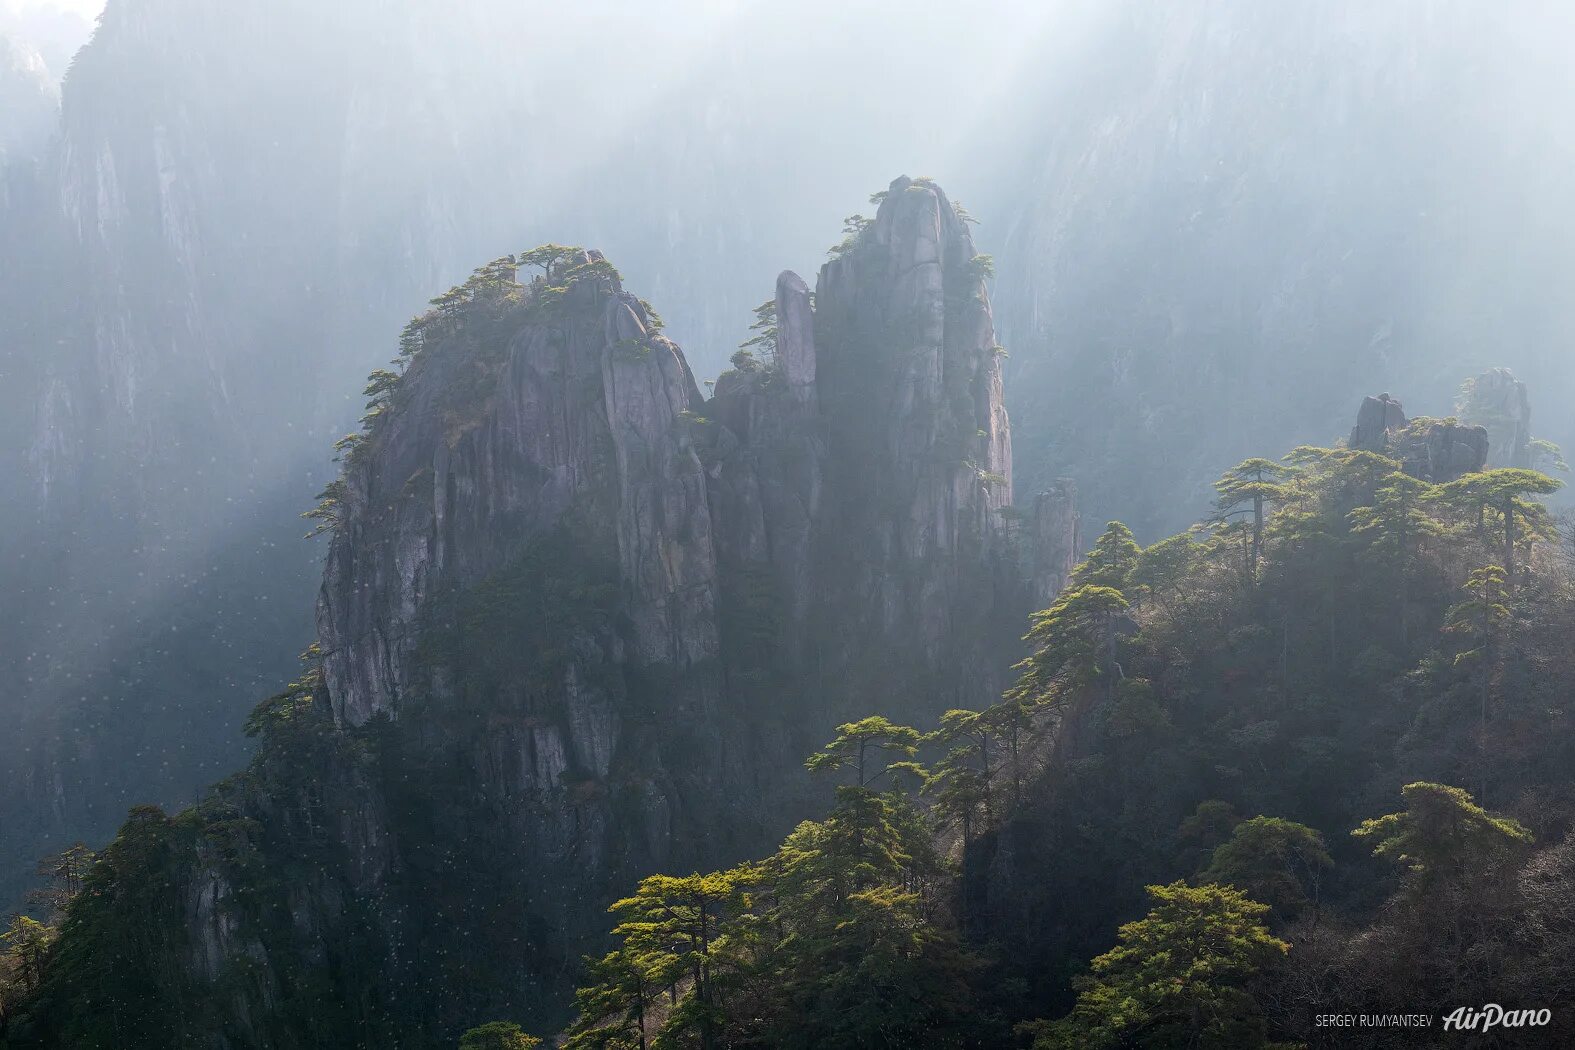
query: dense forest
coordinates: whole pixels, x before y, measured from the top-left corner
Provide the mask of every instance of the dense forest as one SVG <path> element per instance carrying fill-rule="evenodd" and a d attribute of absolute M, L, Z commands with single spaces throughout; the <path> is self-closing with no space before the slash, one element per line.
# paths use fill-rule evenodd
<path fill-rule="evenodd" d="M 1061 1047 L 1303 1045 L 1322 1005 L 1433 1014 L 1438 1004 L 1567 1003 L 1574 859 L 1566 704 L 1575 598 L 1567 548 L 1535 496 L 1558 484 L 1539 472 L 1498 468 L 1435 485 L 1401 472 L 1398 459 L 1349 448 L 1299 448 L 1282 460 L 1250 459 L 1220 479 L 1219 514 L 1196 530 L 1142 549 L 1123 525 L 1111 522 L 1054 606 L 1034 616 L 1020 680 L 997 707 L 952 711 L 926 732 L 875 716 L 845 726 L 807 765 L 841 781 L 830 814 L 799 826 L 772 856 L 721 873 L 651 877 L 613 908 L 617 949 L 588 963 L 568 1047 L 1006 1046 Z M 1397 1045 L 1407 1033 L 1431 1046 L 1437 1032 L 1340 1032 L 1340 1045 Z M 1568 1016 L 1537 1035 L 1548 1046 L 1573 1038 Z"/>

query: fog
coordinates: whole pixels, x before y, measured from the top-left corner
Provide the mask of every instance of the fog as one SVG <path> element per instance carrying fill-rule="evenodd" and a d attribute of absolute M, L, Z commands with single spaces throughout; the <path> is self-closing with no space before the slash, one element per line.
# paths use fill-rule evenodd
<path fill-rule="evenodd" d="M 286 679 L 309 634 L 318 555 L 297 516 L 335 469 L 329 445 L 361 416 L 363 375 L 393 356 L 402 323 L 481 262 L 548 241 L 601 248 L 706 377 L 721 371 L 784 267 L 811 278 L 848 217 L 898 174 L 934 176 L 979 219 L 977 243 L 996 260 L 995 315 L 1010 355 L 1008 391 L 1024 488 L 1071 475 L 1087 493 L 1087 518 L 1125 517 L 1151 539 L 1198 517 L 1215 474 L 1239 458 L 1343 437 L 1361 395 L 1391 390 L 1413 411 L 1447 416 L 1460 381 L 1504 364 L 1529 383 L 1536 432 L 1570 446 L 1575 363 L 1569 352 L 1575 82 L 1562 52 L 1573 20 L 1564 5 L 1385 4 L 1107 3 L 501 3 L 114 0 L 64 82 L 58 114 L 10 155 L 0 202 L 0 366 L 3 372 L 4 721 L 20 728 L 0 751 L 6 880 L 50 844 L 107 834 L 133 801 L 184 802 L 245 757 L 237 727 L 250 705 Z M 56 79 L 94 5 L 12 1 L 0 6 L 0 31 L 38 52 Z"/>

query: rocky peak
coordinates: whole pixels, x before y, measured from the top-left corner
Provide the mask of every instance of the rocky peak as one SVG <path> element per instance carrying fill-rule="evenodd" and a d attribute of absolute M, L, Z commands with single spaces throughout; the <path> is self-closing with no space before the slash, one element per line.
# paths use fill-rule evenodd
<path fill-rule="evenodd" d="M 827 447 L 827 484 L 837 492 L 824 526 L 826 533 L 857 541 L 827 555 L 843 562 L 834 574 L 856 620 L 872 625 L 864 644 L 873 652 L 892 652 L 894 639 L 920 640 L 922 659 L 893 679 L 949 680 L 961 671 L 978 689 L 995 690 L 999 675 L 982 673 L 980 659 L 960 659 L 953 649 L 963 617 L 989 614 L 939 597 L 970 591 L 982 566 L 1011 556 L 1000 511 L 1012 503 L 1011 437 L 1002 392 L 1000 361 L 985 284 L 991 262 L 977 253 L 965 220 L 937 185 L 902 177 L 881 196 L 875 218 L 855 227 L 818 276 L 815 304 L 818 379 Z"/>
<path fill-rule="evenodd" d="M 1467 381 L 1463 386 L 1456 407 L 1460 418 L 1467 423 L 1482 426 L 1488 432 L 1491 465 L 1524 468 L 1533 467 L 1533 436 L 1531 432 L 1531 408 L 1527 387 L 1507 368 L 1492 368 Z"/>
<path fill-rule="evenodd" d="M 716 655 L 714 561 L 704 477 L 684 417 L 702 403 L 693 377 L 676 346 L 657 333 L 648 311 L 597 252 L 576 252 L 555 260 L 526 286 L 505 266 L 486 279 L 494 282 L 427 316 L 420 325 L 426 344 L 345 473 L 347 514 L 331 544 L 318 611 L 326 683 L 337 717 L 356 725 L 383 711 L 394 715 L 411 687 L 423 615 L 431 598 L 447 588 L 473 586 L 501 571 L 557 529 L 572 528 L 587 557 L 611 558 L 618 564 L 633 655 L 642 662 L 687 665 Z"/>
<path fill-rule="evenodd" d="M 901 178 L 820 275 L 813 300 L 804 281 L 785 272 L 761 317 L 761 356 L 743 356 L 704 401 L 682 353 L 599 253 L 549 246 L 484 266 L 406 329 L 398 369 L 372 374 L 366 431 L 340 443 L 346 466 L 313 514 L 332 534 L 317 611 L 320 648 L 310 675 L 259 710 L 263 757 L 210 813 L 225 827 L 238 811 L 268 831 L 236 867 L 198 831 L 174 881 L 197 953 L 186 978 L 202 985 L 242 956 L 252 980 L 235 1011 L 293 1024 L 277 1006 L 287 958 L 337 982 L 332 961 L 363 908 L 371 912 L 354 978 L 379 988 L 335 986 L 338 1002 L 390 1001 L 440 1031 L 494 1016 L 543 1016 L 562 1000 L 564 977 L 602 928 L 606 904 L 653 870 L 716 868 L 762 850 L 821 801 L 801 762 L 838 722 L 873 713 L 925 724 L 949 707 L 993 703 L 1018 657 L 1025 617 L 1058 590 L 1077 552 L 1077 519 L 1069 486 L 1038 498 L 1030 515 L 1012 510 L 1010 442 L 982 259 L 940 188 Z M 289 912 L 292 922 L 257 934 L 236 919 L 257 903 L 248 871 L 306 865 L 312 878 L 266 906 Z M 460 1003 L 402 969 L 402 960 L 440 957 L 488 976 Z M 507 903 L 503 911 L 474 911 L 480 900 Z"/>
<path fill-rule="evenodd" d="M 1349 447 L 1379 453 L 1399 460 L 1405 473 L 1433 483 L 1442 484 L 1483 469 L 1487 463 L 1489 448 L 1488 431 L 1482 426 L 1463 425 L 1456 420 L 1425 417 L 1407 420 L 1400 402 L 1386 393 L 1364 399 L 1348 443 Z"/>
<path fill-rule="evenodd" d="M 1404 428 L 1407 421 L 1401 404 L 1386 392 L 1374 397 L 1365 397 L 1360 407 L 1356 423 L 1348 442 L 1351 448 L 1380 453 L 1387 448 L 1392 434 Z"/>

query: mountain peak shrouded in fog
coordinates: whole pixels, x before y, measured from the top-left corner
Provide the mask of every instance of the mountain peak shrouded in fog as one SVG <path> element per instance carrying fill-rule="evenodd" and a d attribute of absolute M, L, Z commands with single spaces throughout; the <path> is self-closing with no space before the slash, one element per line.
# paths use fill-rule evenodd
<path fill-rule="evenodd" d="M 58 93 L 43 59 L 34 48 L 0 29 L 0 173 L 8 164 L 36 159 L 45 148 L 55 128 L 59 102 Z"/>
<path fill-rule="evenodd" d="M 1076 550 L 1075 518 L 1063 495 L 1040 496 L 1032 514 L 1014 512 L 1009 430 L 983 265 L 963 216 L 933 181 L 894 180 L 872 218 L 851 229 L 810 290 L 791 270 L 780 274 L 751 348 L 739 350 L 708 400 L 656 312 L 599 251 L 549 245 L 481 267 L 406 328 L 395 368 L 373 373 L 365 428 L 340 443 L 344 467 L 313 513 L 330 540 L 305 673 L 247 721 L 262 743 L 254 764 L 176 822 L 144 812 L 134 833 L 159 857 L 187 951 L 160 953 L 161 978 L 131 1005 L 129 988 L 89 991 L 90 968 L 68 974 L 40 1023 L 62 1040 L 88 1042 L 111 1030 L 137 1041 L 157 1031 L 184 986 L 203 987 L 246 959 L 250 976 L 234 1002 L 238 1038 L 248 1043 L 318 1037 L 341 1043 L 407 1023 L 454 1027 L 486 1009 L 547 1021 L 566 997 L 565 977 L 622 887 L 653 869 L 708 867 L 740 861 L 788 831 L 818 797 L 801 768 L 825 726 L 855 719 L 877 691 L 890 718 L 931 721 L 958 703 L 990 704 L 1022 653 L 1018 623 L 1064 583 Z M 476 977 L 463 1002 L 399 961 L 406 953 L 463 960 Z M 76 944 L 89 955 L 144 933 L 148 916 L 85 924 Z M 282 993 L 306 979 L 351 1005 L 337 1022 Z M 519 906 L 447 919 L 443 902 L 501 893 Z M 488 856 L 455 868 L 430 859 L 464 855 L 485 838 Z M 311 868 L 307 883 L 289 886 L 260 873 Z M 257 911 L 294 915 L 284 929 L 252 926 Z M 154 874 L 130 860 L 115 894 Z M 198 1039 L 205 1021 L 175 1024 Z"/>
<path fill-rule="evenodd" d="M 922 1024 L 865 1013 L 832 958 L 916 959 L 935 946 L 1009 945 L 1008 975 L 985 1003 L 926 970 L 889 981 L 991 1019 L 974 1042 L 1004 1046 L 1014 1021 L 1067 1013 L 1086 970 L 1090 999 L 1038 1045 L 1083 1045 L 1100 1003 L 1142 1000 L 1120 971 L 1122 923 L 1213 907 L 1267 955 L 1281 936 L 1310 974 L 1347 968 L 1352 1001 L 1381 998 L 1384 950 L 1469 1002 L 1443 956 L 1384 946 L 1444 943 L 1413 908 L 1364 926 L 1386 895 L 1365 854 L 1409 851 L 1407 806 L 1445 812 L 1482 832 L 1454 875 L 1523 860 L 1520 827 L 1562 836 L 1564 564 L 1552 539 L 1575 397 L 1573 15 L 1552 3 L 1503 12 L 1467 0 L 896 3 L 335 0 L 0 0 L 0 890 L 5 905 L 47 877 L 80 890 L 78 840 L 100 846 L 139 808 L 90 901 L 131 900 L 157 923 L 127 927 L 106 903 L 28 1000 L 114 1028 L 91 956 L 149 983 L 116 994 L 167 1006 L 205 1050 L 355 1041 L 354 1011 L 443 1046 L 483 1015 L 561 1021 L 579 954 L 611 944 L 604 908 L 654 872 L 773 859 L 729 878 L 727 946 L 755 936 L 740 1016 L 837 1023 L 868 1023 L 902 1046 Z M 635 987 L 639 1030 L 718 1013 L 701 973 L 639 966 L 600 990 Z M 804 873 L 848 842 L 891 845 L 827 911 Z M 1297 940 L 1324 865 L 1349 943 Z M 1411 865 L 1395 901 L 1468 899 L 1482 888 Z M 1304 1038 L 1291 1020 L 1238 1020 L 1217 1042 Z M 0 951 L 0 1044 L 15 989 L 41 976 Z M 1300 864 L 1288 883 L 1253 866 L 1269 846 Z M 1531 869 L 1501 887 L 1540 916 Z M 756 912 L 743 899 L 795 900 L 814 915 Z M 660 969 L 667 1005 L 646 1019 L 644 987 Z M 6 941 L 47 950 L 50 934 L 19 925 Z M 942 953 L 959 982 L 978 960 Z"/>
<path fill-rule="evenodd" d="M 543 10 L 514 4 L 125 2 L 112 4 L 66 81 L 61 129 L 34 176 L 13 186 L 3 216 L 3 461 L 8 520 L 5 567 L 14 609 L 72 608 L 66 621 L 22 612 L 4 646 L 8 666 L 27 668 L 5 695 L 27 727 L 15 736 L 27 835 L 14 837 L 18 873 L 38 845 L 92 826 L 107 831 L 135 799 L 184 800 L 245 753 L 233 727 L 304 643 L 306 602 L 319 552 L 301 542 L 297 515 L 331 470 L 329 446 L 362 414 L 359 390 L 407 319 L 480 260 L 551 239 L 601 245 L 664 311 L 703 375 L 716 375 L 747 331 L 751 312 L 784 264 L 811 271 L 844 216 L 909 157 L 950 154 L 972 125 L 948 115 L 977 92 L 1000 90 L 992 43 L 1044 16 L 1006 2 L 931 22 L 891 5 L 845 13 L 838 34 L 775 5 L 697 5 L 686 14 L 620 5 L 611 31 L 605 5 Z M 109 770 L 60 720 L 116 742 Z M 890 43 L 887 68 L 864 62 L 862 40 Z"/>
<path fill-rule="evenodd" d="M 103 8 L 102 0 L 0 0 L 0 36 L 6 36 L 23 43 L 40 58 L 50 80 L 57 85 L 65 75 L 75 54 L 89 39 L 95 21 Z"/>

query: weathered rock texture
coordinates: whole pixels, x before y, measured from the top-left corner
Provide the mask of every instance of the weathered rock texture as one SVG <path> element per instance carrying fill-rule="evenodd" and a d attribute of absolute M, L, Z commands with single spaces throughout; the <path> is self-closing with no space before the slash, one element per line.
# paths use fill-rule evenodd
<path fill-rule="evenodd" d="M 871 222 L 820 272 L 815 297 L 794 273 L 778 278 L 773 353 L 724 374 L 706 401 L 679 350 L 596 252 L 570 255 L 524 286 L 496 273 L 424 322 L 420 350 L 345 469 L 318 609 L 321 674 L 258 718 L 275 719 L 249 783 L 210 805 L 255 822 L 262 868 L 310 873 L 262 891 L 207 831 L 197 835 L 174 880 L 189 946 L 184 980 L 202 988 L 243 960 L 248 978 L 192 1036 L 198 1046 L 298 1045 L 306 1028 L 291 1004 L 302 966 L 344 1003 L 356 1032 L 402 1032 L 400 1045 L 442 1044 L 461 1028 L 493 1016 L 553 1015 L 577 960 L 605 929 L 605 905 L 646 873 L 721 865 L 766 848 L 821 798 L 799 764 L 842 720 L 875 712 L 924 723 L 949 707 L 993 701 L 1017 655 L 1025 616 L 1063 582 L 1078 540 L 1069 490 L 1044 495 L 1027 516 L 1012 509 L 1010 438 L 988 300 L 968 230 L 938 186 L 897 179 Z M 292 740 L 316 719 L 308 764 Z M 259 900 L 289 921 L 256 924 Z"/>
<path fill-rule="evenodd" d="M 333 474 L 328 447 L 359 415 L 354 383 L 384 359 L 400 324 L 477 260 L 572 232 L 609 250 L 691 343 L 696 370 L 713 376 L 781 259 L 814 258 L 824 234 L 799 218 L 838 209 L 881 159 L 911 144 L 913 120 L 984 109 L 989 81 L 974 74 L 1017 29 L 960 38 L 933 23 L 816 0 L 844 31 L 805 34 L 819 15 L 774 5 L 732 11 L 694 3 L 681 19 L 659 5 L 622 5 L 615 21 L 593 6 L 470 0 L 463 5 L 379 0 L 113 0 L 57 98 L 32 57 L 0 52 L 0 153 L 13 158 L 0 176 L 0 618 L 0 912 L 21 901 L 38 857 L 77 840 L 105 841 L 135 801 L 182 802 L 250 754 L 234 727 L 309 639 L 321 550 L 301 541 L 302 491 Z M 839 59 L 843 39 L 877 39 L 922 75 L 894 93 L 890 68 Z M 815 120 L 760 118 L 801 87 L 805 62 L 836 75 L 816 85 Z M 731 49 L 698 46 L 715 30 L 760 44 L 746 63 Z M 812 395 L 814 379 L 785 354 L 791 382 Z M 53 73 L 64 72 L 63 52 L 39 46 Z M 0 33 L 20 6 L 0 1 Z M 60 5 L 24 2 L 25 17 Z"/>
<path fill-rule="evenodd" d="M 1482 426 L 1463 425 L 1453 420 L 1442 420 L 1423 417 L 1408 421 L 1400 403 L 1385 394 L 1365 398 L 1359 410 L 1357 422 L 1348 441 L 1349 447 L 1388 455 L 1400 461 L 1405 472 L 1426 481 L 1442 484 L 1485 468 L 1489 453 L 1488 431 Z"/>
<path fill-rule="evenodd" d="M 1526 385 L 1507 368 L 1492 368 L 1467 382 L 1456 408 L 1464 422 L 1484 427 L 1489 436 L 1491 465 L 1499 467 L 1532 468 L 1534 464 L 1530 398 Z"/>

